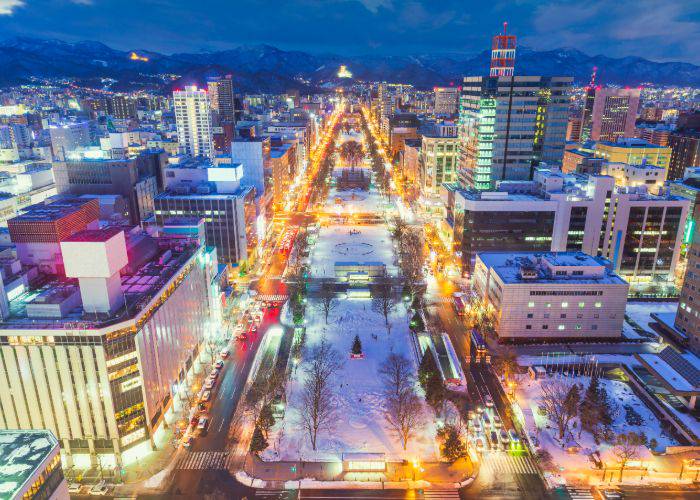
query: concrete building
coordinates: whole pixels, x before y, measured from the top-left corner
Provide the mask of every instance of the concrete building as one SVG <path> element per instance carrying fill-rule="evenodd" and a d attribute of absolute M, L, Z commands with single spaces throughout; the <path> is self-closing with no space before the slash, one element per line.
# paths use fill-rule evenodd
<path fill-rule="evenodd" d="M 63 500 L 69 498 L 68 486 L 66 482 L 61 464 L 60 447 L 56 438 L 49 430 L 0 430 L 0 463 L 2 467 L 0 474 L 0 489 L 4 498 L 9 500 L 36 499 Z"/>
<path fill-rule="evenodd" d="M 433 89 L 434 93 L 434 114 L 441 116 L 452 116 L 458 114 L 459 104 L 459 97 L 461 89 L 458 87 L 436 87 Z"/>
<path fill-rule="evenodd" d="M 669 179 L 673 180 L 682 178 L 686 169 L 700 166 L 700 129 L 681 129 L 669 135 L 668 144 L 671 150 L 669 165 Z"/>
<path fill-rule="evenodd" d="M 695 208 L 700 198 L 700 167 L 688 168 L 682 180 L 672 181 L 668 183 L 669 194 L 689 200 L 688 214 L 686 219 L 683 242 L 685 245 L 689 245 L 693 240 L 695 230 L 700 220 L 696 219 L 700 214 L 696 214 Z"/>
<path fill-rule="evenodd" d="M 169 219 L 187 217 L 204 218 L 206 241 L 208 246 L 216 247 L 219 260 L 228 265 L 241 265 L 252 262 L 255 256 L 258 238 L 256 230 L 257 213 L 254 188 L 241 185 L 243 171 L 241 164 L 223 163 L 217 165 L 198 159 L 180 158 L 178 163 L 169 164 L 164 170 L 166 183 L 164 192 L 159 194 L 154 200 L 156 223 L 162 227 Z"/>
<path fill-rule="evenodd" d="M 158 239 L 146 248 L 155 250 L 155 255 L 144 256 L 129 249 L 129 241 L 134 237 L 150 239 L 137 228 L 125 235 L 123 229 L 109 229 L 76 233 L 60 243 L 67 273 L 79 280 L 36 280 L 36 285 L 9 301 L 10 314 L 0 326 L 0 334 L 6 340 L 0 348 L 0 384 L 10 390 L 0 391 L 3 428 L 48 429 L 58 437 L 68 466 L 97 466 L 99 454 L 102 467 L 118 467 L 152 450 L 154 435 L 165 426 L 173 423 L 173 410 L 187 404 L 182 394 L 194 370 L 208 369 L 208 362 L 202 368 L 197 359 L 204 339 L 211 334 L 209 299 L 213 277 L 217 272 L 215 253 L 211 254 L 194 239 Z M 129 262 L 120 270 L 126 254 Z"/>
<path fill-rule="evenodd" d="M 457 168 L 459 157 L 459 140 L 457 136 L 444 136 L 434 133 L 423 134 L 422 139 L 420 169 L 420 185 L 421 193 L 427 196 L 438 195 L 440 186 L 444 183 L 451 183 L 457 181 Z"/>
<path fill-rule="evenodd" d="M 272 179 L 273 205 L 275 212 L 285 209 L 287 203 L 291 198 L 290 188 L 297 172 L 296 149 L 296 145 L 288 143 L 277 146 L 273 146 L 270 152 Z"/>
<path fill-rule="evenodd" d="M 473 283 L 475 291 L 495 310 L 496 330 L 500 341 L 519 342 L 550 340 L 574 340 L 600 338 L 621 338 L 629 285 L 620 277 L 608 269 L 606 260 L 578 252 L 528 253 L 477 253 Z"/>
<path fill-rule="evenodd" d="M 504 76 L 500 77 L 465 77 L 462 86 L 459 117 L 460 163 L 458 173 L 459 182 L 464 187 L 485 190 L 493 189 L 500 180 L 530 180 L 536 167 L 543 161 L 553 165 L 561 164 L 565 144 L 570 90 L 573 78 L 567 77 L 519 76 Z"/>
<path fill-rule="evenodd" d="M 234 163 L 240 163 L 243 168 L 243 176 L 240 183 L 245 186 L 251 186 L 255 188 L 257 197 L 264 196 L 271 183 L 272 178 L 271 169 L 270 141 L 268 137 L 254 137 L 252 138 L 238 138 L 233 141 L 231 145 L 231 158 Z"/>
<path fill-rule="evenodd" d="M 463 272 L 470 275 L 474 268 L 474 260 L 477 253 L 495 251 L 580 251 L 609 260 L 614 271 L 624 277 L 635 287 L 657 282 L 671 282 L 679 256 L 689 201 L 669 194 L 650 195 L 645 187 L 633 188 L 616 187 L 614 178 L 606 176 L 565 175 L 538 169 L 532 182 L 502 182 L 497 192 L 482 192 L 462 189 L 454 185 L 443 185 L 443 197 L 446 208 L 447 224 L 452 228 L 454 251 L 461 255 Z"/>
<path fill-rule="evenodd" d="M 86 147 L 92 144 L 90 129 L 88 122 L 75 123 L 49 126 L 49 131 L 51 142 L 51 147 L 54 159 L 60 161 L 65 159 L 67 153 L 83 147 Z"/>
<path fill-rule="evenodd" d="M 212 78 L 208 80 L 208 92 L 211 102 L 211 110 L 216 113 L 219 123 L 223 122 L 227 122 L 235 124 L 235 103 L 232 79 L 232 75 L 227 75 L 223 77 Z"/>
<path fill-rule="evenodd" d="M 157 151 L 144 151 L 135 157 L 119 159 L 86 159 L 71 161 L 53 162 L 57 193 L 77 196 L 82 195 L 118 195 L 124 198 L 129 210 L 125 215 L 132 224 L 137 224 L 154 214 L 154 199 L 162 186 L 161 171 L 165 163 L 166 154 L 162 151 Z"/>
<path fill-rule="evenodd" d="M 210 101 L 207 92 L 194 86 L 189 86 L 182 90 L 173 91 L 173 105 L 176 121 L 178 140 L 183 153 L 193 156 L 213 157 L 213 145 Z"/>
<path fill-rule="evenodd" d="M 615 182 L 617 186 L 626 187 L 633 187 L 646 186 L 649 192 L 655 193 L 665 185 L 667 170 L 644 162 L 638 165 L 631 165 L 623 163 L 603 162 L 599 173 L 602 175 L 608 175 L 615 178 Z"/>
<path fill-rule="evenodd" d="M 594 156 L 602 158 L 609 162 L 620 163 L 624 163 L 632 165 L 638 165 L 645 162 L 668 170 L 671 154 L 671 148 L 649 143 L 639 139 L 622 139 L 615 142 L 594 142 L 589 149 L 593 151 Z"/>
<path fill-rule="evenodd" d="M 622 138 L 629 138 L 634 137 L 636 117 L 639 106 L 640 94 L 640 89 L 604 88 L 598 87 L 595 92 L 595 98 L 591 118 L 591 126 L 590 139 L 597 141 L 606 141 L 615 142 Z"/>

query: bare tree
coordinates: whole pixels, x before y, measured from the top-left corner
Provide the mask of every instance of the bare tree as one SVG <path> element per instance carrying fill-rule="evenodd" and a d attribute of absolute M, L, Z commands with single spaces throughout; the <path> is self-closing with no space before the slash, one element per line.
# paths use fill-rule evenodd
<path fill-rule="evenodd" d="M 493 360 L 494 367 L 505 378 L 506 382 L 509 382 L 518 369 L 517 357 L 512 348 L 507 347 L 503 349 L 500 355 Z"/>
<path fill-rule="evenodd" d="M 403 276 L 406 289 L 411 297 L 411 303 L 422 292 L 424 279 L 423 268 L 425 261 L 425 236 L 422 227 L 407 227 L 400 232 L 402 233 L 399 243 L 400 268 Z"/>
<path fill-rule="evenodd" d="M 396 242 L 400 242 L 402 239 L 405 232 L 408 228 L 407 222 L 403 220 L 400 216 L 396 216 L 391 220 L 393 227 L 391 231 L 392 236 Z"/>
<path fill-rule="evenodd" d="M 340 354 L 328 344 L 324 337 L 319 344 L 313 348 L 310 358 L 305 369 L 305 379 L 302 391 L 301 412 L 302 424 L 308 433 L 313 450 L 316 450 L 318 433 L 320 430 L 329 428 L 334 417 L 336 408 L 333 396 L 333 377 L 342 366 Z"/>
<path fill-rule="evenodd" d="M 545 381 L 541 385 L 541 403 L 548 417 L 556 424 L 558 429 L 559 439 L 563 439 L 569 423 L 577 414 L 580 396 L 576 390 L 577 386 L 567 383 L 562 380 Z"/>
<path fill-rule="evenodd" d="M 387 422 L 400 438 L 404 450 L 406 450 L 408 442 L 415 434 L 417 427 L 422 423 L 422 407 L 420 399 L 414 388 L 415 380 L 410 367 L 410 361 L 403 356 L 391 353 L 381 365 L 379 371 L 384 386 L 385 398 L 384 416 Z"/>
<path fill-rule="evenodd" d="M 324 314 L 325 323 L 328 324 L 328 315 L 337 307 L 338 303 L 334 282 L 330 280 L 325 280 L 321 283 L 319 295 L 319 306 Z"/>
<path fill-rule="evenodd" d="M 644 444 L 644 439 L 641 434 L 631 431 L 625 434 L 621 434 L 617 436 L 614 447 L 612 449 L 612 453 L 617 459 L 620 465 L 620 481 L 622 481 L 623 472 L 626 465 L 631 461 L 639 457 L 639 448 Z"/>
<path fill-rule="evenodd" d="M 390 315 L 397 305 L 397 300 L 393 290 L 393 283 L 390 277 L 386 276 L 379 279 L 372 287 L 372 309 L 383 316 L 385 320 L 385 325 L 388 333 L 390 333 L 391 325 L 389 319 Z"/>
<path fill-rule="evenodd" d="M 345 142 L 340 146 L 339 151 L 341 157 L 351 165 L 352 168 L 360 164 L 364 157 L 364 153 L 363 149 L 362 144 L 354 140 L 350 140 Z"/>

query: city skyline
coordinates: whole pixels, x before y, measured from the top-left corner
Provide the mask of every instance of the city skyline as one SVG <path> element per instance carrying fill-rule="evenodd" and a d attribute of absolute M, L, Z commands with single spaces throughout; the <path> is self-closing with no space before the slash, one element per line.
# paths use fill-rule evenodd
<path fill-rule="evenodd" d="M 691 3 L 673 0 L 660 9 L 655 1 L 625 2 L 597 1 L 584 6 L 568 1 L 530 2 L 496 2 L 493 6 L 452 0 L 438 3 L 423 0 L 399 3 L 392 0 L 339 0 L 331 2 L 296 0 L 272 6 L 258 0 L 249 0 L 231 5 L 219 0 L 210 0 L 196 4 L 179 2 L 131 0 L 125 3 L 111 0 L 64 0 L 60 2 L 15 0 L 0 0 L 0 31 L 7 35 L 65 39 L 69 41 L 96 40 L 123 50 L 140 49 L 168 53 L 226 50 L 242 45 L 269 44 L 288 50 L 303 50 L 318 53 L 359 54 L 480 53 L 484 42 L 505 20 L 520 37 L 521 45 L 544 51 L 570 46 L 590 55 L 605 54 L 612 57 L 638 56 L 657 61 L 678 61 L 700 64 L 700 9 Z"/>

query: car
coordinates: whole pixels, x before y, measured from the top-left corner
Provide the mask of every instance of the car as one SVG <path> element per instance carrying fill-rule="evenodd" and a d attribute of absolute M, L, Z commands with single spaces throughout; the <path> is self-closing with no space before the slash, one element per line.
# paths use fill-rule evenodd
<path fill-rule="evenodd" d="M 215 379 L 208 378 L 204 385 L 204 389 L 207 390 L 211 390 L 214 388 L 216 381 Z"/>
<path fill-rule="evenodd" d="M 78 483 L 70 483 L 68 486 L 68 492 L 73 494 L 77 494 L 81 492 L 82 490 L 82 485 Z"/>
<path fill-rule="evenodd" d="M 220 353 L 220 355 L 222 359 L 226 359 L 230 354 L 230 352 L 229 350 L 225 348 Z"/>
<path fill-rule="evenodd" d="M 491 444 L 491 449 L 496 450 L 499 448 L 498 437 L 498 436 L 495 430 L 492 430 L 489 435 L 490 440 Z"/>
<path fill-rule="evenodd" d="M 200 431 L 204 431 L 207 429 L 209 421 L 208 417 L 201 417 L 197 426 L 197 427 Z"/>
<path fill-rule="evenodd" d="M 505 429 L 500 429 L 499 434 L 500 441 L 505 445 L 509 443 L 510 442 L 510 438 L 508 434 Z"/>
<path fill-rule="evenodd" d="M 216 369 L 214 369 L 210 372 L 209 377 L 211 379 L 217 379 L 219 375 L 219 371 Z"/>
<path fill-rule="evenodd" d="M 254 324 L 251 328 L 251 332 L 255 333 L 256 331 L 257 333 L 257 326 L 255 325 Z"/>
<path fill-rule="evenodd" d="M 103 496 L 107 495 L 109 489 L 105 481 L 100 481 L 91 488 L 90 487 L 89 494 L 92 495 Z"/>
<path fill-rule="evenodd" d="M 493 424 L 495 428 L 499 428 L 502 427 L 502 421 L 500 417 L 496 414 L 493 414 L 492 417 Z"/>
<path fill-rule="evenodd" d="M 482 427 L 480 421 L 476 418 L 475 418 L 471 420 L 472 424 L 472 429 L 477 433 L 481 433 L 482 429 Z"/>
<path fill-rule="evenodd" d="M 218 360 L 214 365 L 217 370 L 219 370 L 223 368 L 224 364 L 223 360 Z"/>
<path fill-rule="evenodd" d="M 477 451 L 481 452 L 485 450 L 485 442 L 484 437 L 481 435 L 476 437 L 475 442 L 475 447 Z"/>
<path fill-rule="evenodd" d="M 485 429 L 490 429 L 491 427 L 491 420 L 489 417 L 488 413 L 484 412 L 481 417 L 482 423 Z"/>
<path fill-rule="evenodd" d="M 197 415 L 195 415 L 191 418 L 190 423 L 193 427 L 197 425 L 199 420 L 199 416 Z"/>
<path fill-rule="evenodd" d="M 490 394 L 486 394 L 484 398 L 485 405 L 488 407 L 492 407 L 494 406 L 494 402 L 493 399 Z"/>
<path fill-rule="evenodd" d="M 472 420 L 474 419 L 476 415 L 474 411 L 472 410 L 468 410 L 468 420 Z"/>
<path fill-rule="evenodd" d="M 513 443 L 519 443 L 520 439 L 517 433 L 514 429 L 510 429 L 508 433 L 509 435 L 510 441 Z"/>
<path fill-rule="evenodd" d="M 200 398 L 201 403 L 202 402 L 206 402 L 210 400 L 211 396 L 211 391 L 209 390 L 207 390 L 203 392 Z"/>
<path fill-rule="evenodd" d="M 187 435 L 183 440 L 183 446 L 186 448 L 190 448 L 192 445 L 194 441 L 194 437 L 190 435 Z"/>

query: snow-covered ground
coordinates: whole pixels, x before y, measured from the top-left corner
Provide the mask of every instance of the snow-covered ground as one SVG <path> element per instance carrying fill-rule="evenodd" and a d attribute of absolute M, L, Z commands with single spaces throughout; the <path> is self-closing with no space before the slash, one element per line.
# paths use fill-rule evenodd
<path fill-rule="evenodd" d="M 678 302 L 657 302 L 639 301 L 637 302 L 628 302 L 626 307 L 625 314 L 633 321 L 646 331 L 656 336 L 658 335 L 654 331 L 649 324 L 656 321 L 651 318 L 651 313 L 674 313 L 678 307 Z"/>
<path fill-rule="evenodd" d="M 373 262 L 381 262 L 386 265 L 388 274 L 394 276 L 397 270 L 393 263 L 393 254 L 391 237 L 385 225 L 358 226 L 342 225 L 331 225 L 320 228 L 317 242 L 311 254 L 311 275 L 316 278 L 325 277 L 335 277 L 334 263 L 338 261 Z M 351 234 L 351 230 L 360 233 Z"/>
<path fill-rule="evenodd" d="M 366 191 L 359 189 L 337 190 L 334 186 L 330 191 L 325 203 L 324 211 L 341 215 L 348 215 L 360 213 L 373 213 L 380 214 L 387 206 L 387 201 L 378 193 L 374 190 Z M 370 175 L 368 170 L 366 175 Z"/>
<path fill-rule="evenodd" d="M 558 439 L 558 432 L 556 424 L 548 421 L 548 417 L 540 415 L 538 407 L 541 400 L 541 380 L 530 380 L 529 378 L 521 383 L 516 393 L 516 398 L 523 412 L 526 426 L 530 435 L 537 438 L 540 447 L 549 451 L 557 468 L 563 471 L 572 472 L 591 469 L 592 465 L 588 457 L 591 452 L 598 451 L 604 461 L 611 463 L 616 462 L 611 453 L 612 445 L 605 443 L 596 445 L 592 435 L 584 430 L 579 436 L 579 423 L 577 418 L 569 424 L 574 440 L 581 448 L 579 452 L 571 454 L 564 449 Z M 649 440 L 656 439 L 659 449 L 678 444 L 674 439 L 663 431 L 658 420 L 649 409 L 634 393 L 626 382 L 601 378 L 600 383 L 607 394 L 615 416 L 612 431 L 617 434 L 633 431 L 641 433 Z M 629 405 L 640 415 L 642 424 L 638 426 L 628 424 L 625 419 L 625 405 Z M 570 384 L 579 383 L 582 387 L 582 397 L 589 384 L 591 377 L 577 376 L 562 379 Z M 640 459 L 649 460 L 653 457 L 645 447 L 640 450 Z M 575 420 L 576 428 L 572 427 Z M 543 380 L 553 380 L 549 377 Z"/>
<path fill-rule="evenodd" d="M 391 333 L 387 334 L 383 317 L 372 310 L 372 299 L 342 299 L 330 314 L 328 326 L 324 321 L 323 313 L 311 299 L 307 307 L 308 330 L 306 343 L 307 351 L 287 385 L 287 406 L 284 421 L 275 425 L 268 440 L 271 446 L 261 455 L 267 460 L 340 460 L 343 452 L 385 453 L 387 459 L 408 459 L 435 460 L 438 456 L 433 412 L 427 406 L 423 406 L 423 423 L 416 431 L 416 437 L 410 442 L 405 452 L 398 437 L 387 424 L 383 412 L 383 389 L 377 370 L 390 351 L 404 355 L 416 371 L 417 363 L 409 330 L 407 312 L 401 304 L 391 316 Z M 309 351 L 324 336 L 341 354 L 345 364 L 333 382 L 336 387 L 336 399 L 337 409 L 332 428 L 320 432 L 317 452 L 312 450 L 307 433 L 303 430 L 300 417 L 301 393 L 304 377 L 304 367 Z M 349 354 L 355 334 L 360 336 L 365 359 L 350 359 Z"/>

